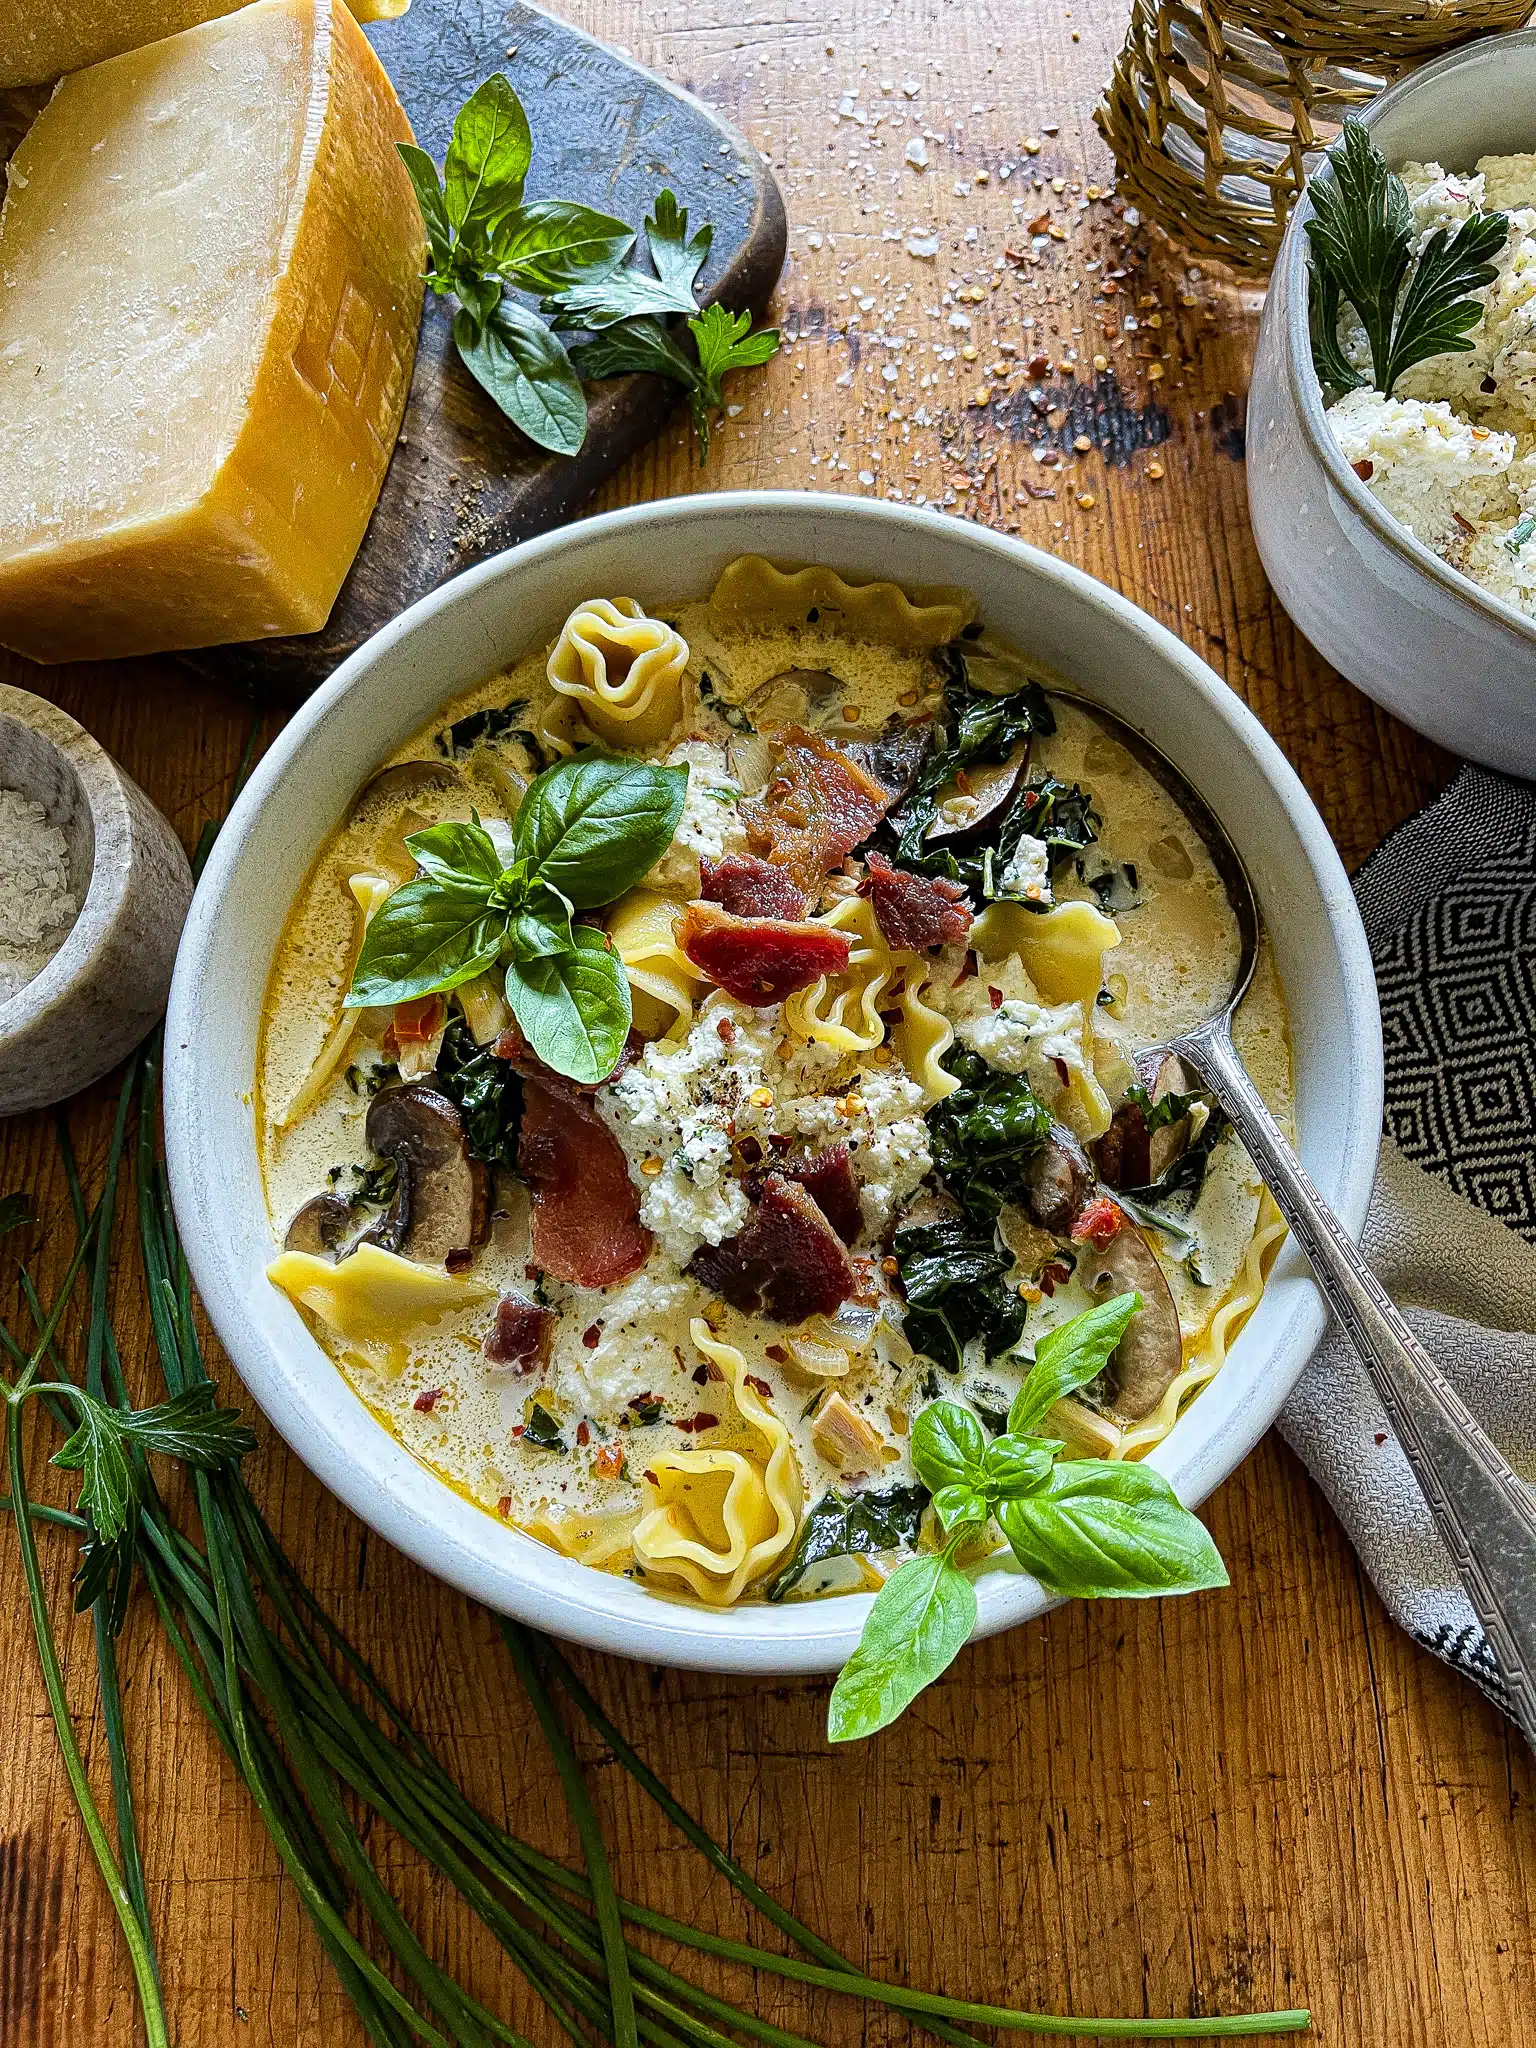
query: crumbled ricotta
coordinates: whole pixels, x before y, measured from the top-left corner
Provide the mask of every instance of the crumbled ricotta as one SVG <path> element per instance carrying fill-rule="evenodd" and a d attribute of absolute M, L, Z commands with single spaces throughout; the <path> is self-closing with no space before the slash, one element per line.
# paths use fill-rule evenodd
<path fill-rule="evenodd" d="M 691 736 L 674 747 L 665 759 L 668 766 L 687 765 L 690 774 L 684 807 L 670 848 L 645 878 L 647 885 L 668 892 L 698 895 L 700 858 L 718 859 L 728 852 L 743 851 L 748 843 L 738 810 L 743 788 L 729 773 L 724 748 L 709 739 Z"/>
<path fill-rule="evenodd" d="M 577 1411 L 610 1414 L 621 1410 L 632 1397 L 649 1392 L 660 1395 L 677 1379 L 679 1367 L 673 1351 L 677 1329 L 702 1308 L 703 1296 L 699 1287 L 654 1254 L 644 1267 L 613 1288 L 604 1290 L 571 1290 L 572 1299 L 556 1325 L 551 1354 L 551 1384 Z"/>
<path fill-rule="evenodd" d="M 1083 1008 L 1080 1003 L 1043 1006 L 1016 956 L 1005 961 L 984 963 L 981 974 L 962 981 L 947 992 L 943 1002 L 959 1040 L 1001 1072 L 1024 1075 L 1042 1100 L 1052 1105 L 1063 1089 L 1058 1060 L 1073 1074 L 1085 1072 Z"/>
<path fill-rule="evenodd" d="M 1002 869 L 999 879 L 1002 894 L 1038 901 L 1048 901 L 1050 896 L 1051 862 L 1050 848 L 1045 841 L 1023 834 L 1015 851 Z"/>
<path fill-rule="evenodd" d="M 1392 400 L 1369 388 L 1345 395 L 1327 415 L 1343 453 L 1387 512 L 1452 566 L 1531 616 L 1536 616 L 1536 584 L 1522 538 L 1511 549 L 1504 545 L 1529 505 L 1525 470 L 1536 456 L 1536 154 L 1482 158 L 1472 174 L 1453 173 L 1435 162 L 1404 164 L 1399 173 L 1413 209 L 1415 255 L 1440 228 L 1452 231 L 1477 210 L 1504 210 L 1509 216 L 1509 237 L 1495 260 L 1496 276 L 1479 294 L 1483 313 L 1469 335 L 1470 349 L 1432 357 L 1399 377 Z M 1340 326 L 1340 345 L 1356 368 L 1369 377 L 1372 365 L 1364 331 L 1347 308 Z"/>
<path fill-rule="evenodd" d="M 676 1266 L 682 1267 L 701 1243 L 717 1244 L 742 1229 L 750 1211 L 739 1165 L 741 1138 L 755 1137 L 768 1158 L 773 1137 L 799 1139 L 816 1146 L 847 1142 L 868 1230 L 877 1234 L 931 1170 L 921 1086 L 894 1066 L 847 1060 L 823 1045 L 787 1037 L 781 1011 L 757 1011 L 718 993 L 707 1002 L 685 1040 L 649 1044 L 640 1060 L 597 1096 L 598 1107 L 626 1152 L 640 1197 L 640 1217 Z"/>

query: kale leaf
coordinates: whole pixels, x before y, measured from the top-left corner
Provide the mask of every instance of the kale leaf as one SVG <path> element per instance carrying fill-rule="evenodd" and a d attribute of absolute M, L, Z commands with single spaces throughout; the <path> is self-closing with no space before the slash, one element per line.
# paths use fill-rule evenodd
<path fill-rule="evenodd" d="M 992 1226 L 953 1216 L 932 1222 L 899 1228 L 893 1244 L 906 1301 L 905 1334 L 912 1347 L 952 1371 L 960 1371 L 966 1343 L 975 1336 L 984 1339 L 989 1358 L 1012 1348 L 1023 1333 L 1027 1304 L 1006 1281 L 1014 1260 L 998 1246 Z"/>
<path fill-rule="evenodd" d="M 955 856 L 942 850 L 931 853 L 924 846 L 925 834 L 937 814 L 937 793 L 963 768 L 1004 762 L 1019 741 L 1035 734 L 1049 735 L 1055 731 L 1055 718 L 1041 683 L 1030 679 L 1008 694 L 996 695 L 977 689 L 971 682 L 968 652 L 961 641 L 936 649 L 933 658 L 943 680 L 948 738 L 928 759 L 894 822 L 898 830 L 897 861 L 918 871 L 948 873 Z"/>
<path fill-rule="evenodd" d="M 963 1084 L 931 1109 L 927 1118 L 930 1147 L 937 1172 L 970 1219 L 991 1228 L 1005 1203 L 1014 1198 L 1029 1158 L 1047 1140 L 1051 1117 L 1024 1077 L 995 1072 L 980 1055 L 957 1046 L 945 1056 L 944 1064 Z"/>
<path fill-rule="evenodd" d="M 446 1028 L 436 1064 L 436 1081 L 459 1109 L 472 1158 L 515 1169 L 522 1108 L 521 1083 L 511 1064 L 476 1043 L 462 1017 L 455 1015 Z"/>
<path fill-rule="evenodd" d="M 914 1483 L 893 1486 L 882 1491 L 844 1495 L 829 1490 L 806 1513 L 791 1557 L 765 1590 L 767 1600 L 780 1602 L 814 1565 L 834 1556 L 871 1554 L 916 1546 L 923 1512 L 930 1498 L 927 1488 Z"/>
<path fill-rule="evenodd" d="M 436 750 L 447 759 L 461 759 L 480 742 L 494 742 L 504 737 L 515 738 L 523 743 L 536 759 L 541 758 L 537 736 L 520 722 L 529 705 L 528 698 L 516 698 L 501 706 L 482 707 L 440 730 L 435 737 Z"/>

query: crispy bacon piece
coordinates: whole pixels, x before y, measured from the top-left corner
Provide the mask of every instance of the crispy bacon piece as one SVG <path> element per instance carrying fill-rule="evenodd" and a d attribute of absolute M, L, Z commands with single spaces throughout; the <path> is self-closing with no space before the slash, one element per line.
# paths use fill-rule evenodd
<path fill-rule="evenodd" d="M 483 1356 L 493 1364 L 516 1367 L 520 1374 L 533 1373 L 547 1360 L 556 1317 L 555 1311 L 514 1293 L 503 1295 L 498 1304 L 494 1323 L 483 1344 Z"/>
<path fill-rule="evenodd" d="M 871 898 L 877 923 L 888 944 L 895 950 L 927 952 L 964 940 L 974 919 L 962 884 L 948 879 L 919 875 L 897 868 L 876 850 L 866 856 L 868 876 L 865 887 Z"/>
<path fill-rule="evenodd" d="M 781 1162 L 778 1169 L 786 1179 L 794 1181 L 810 1195 L 844 1243 L 851 1246 L 859 1234 L 863 1221 L 857 1180 L 853 1173 L 849 1146 L 840 1141 L 808 1160 Z"/>
<path fill-rule="evenodd" d="M 776 1321 L 795 1324 L 814 1314 L 831 1315 L 853 1293 L 857 1276 L 851 1260 L 824 1213 L 806 1189 L 776 1171 L 768 1174 L 745 1230 L 716 1247 L 700 1246 L 686 1270 L 740 1311 L 763 1314 Z"/>
<path fill-rule="evenodd" d="M 784 869 L 750 854 L 728 854 L 718 861 L 701 858 L 701 896 L 739 917 L 762 917 L 792 920 L 803 919 L 808 905 L 805 893 Z"/>
<path fill-rule="evenodd" d="M 535 1266 L 556 1278 L 585 1287 L 607 1286 L 630 1275 L 644 1262 L 652 1243 L 651 1233 L 638 1222 L 639 1198 L 617 1139 L 574 1085 L 551 1078 L 526 1076 L 517 1166 L 532 1194 L 532 1250 Z"/>
<path fill-rule="evenodd" d="M 776 769 L 761 797 L 744 801 L 739 808 L 752 850 L 784 869 L 808 895 L 818 892 L 825 876 L 868 836 L 890 808 L 893 793 L 859 765 L 819 736 L 790 725 L 772 735 L 779 757 Z"/>
<path fill-rule="evenodd" d="M 1092 1243 L 1101 1253 L 1124 1225 L 1126 1221 L 1124 1213 L 1116 1203 L 1104 1195 L 1098 1195 L 1086 1203 L 1071 1224 L 1070 1233 L 1074 1241 Z"/>
<path fill-rule="evenodd" d="M 816 923 L 737 917 L 709 902 L 692 902 L 675 925 L 677 942 L 688 958 L 737 1000 L 755 1007 L 767 1007 L 825 976 L 843 971 L 848 965 L 851 943 L 847 936 Z"/>

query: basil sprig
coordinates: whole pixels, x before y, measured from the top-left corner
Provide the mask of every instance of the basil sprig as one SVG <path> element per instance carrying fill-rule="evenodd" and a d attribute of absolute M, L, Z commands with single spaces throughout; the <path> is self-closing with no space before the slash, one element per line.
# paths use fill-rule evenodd
<path fill-rule="evenodd" d="M 694 290 L 714 234 L 707 224 L 689 235 L 687 211 L 664 189 L 644 225 L 655 276 L 624 264 L 637 238 L 625 223 L 568 200 L 524 201 L 524 184 L 532 159 L 532 137 L 525 111 L 507 78 L 498 72 L 479 87 L 458 113 L 441 177 L 430 156 L 414 144 L 397 144 L 420 204 L 432 262 L 424 280 L 432 292 L 458 300 L 453 339 L 467 368 L 510 420 L 536 445 L 559 455 L 575 455 L 585 442 L 588 414 L 583 382 L 645 369 L 672 377 L 687 388 L 704 454 L 708 450 L 709 409 L 722 403 L 721 380 L 728 371 L 765 362 L 779 346 L 776 330 L 751 333 L 751 319 L 711 305 L 700 317 Z M 695 340 L 696 362 L 664 323 L 681 313 Z M 570 355 L 557 327 L 592 330 L 594 342 Z M 553 323 L 512 295 L 512 290 L 536 295 Z"/>
<path fill-rule="evenodd" d="M 883 1586 L 868 1616 L 859 1645 L 839 1676 L 829 1702 L 828 1734 L 836 1742 L 866 1737 L 887 1725 L 948 1667 L 973 1632 L 977 1611 L 975 1590 L 955 1554 L 995 1520 L 1022 1569 L 1060 1597 L 1148 1597 L 1227 1585 L 1226 1570 L 1203 1524 L 1179 1502 L 1163 1475 L 1139 1463 L 1062 1459 L 1063 1443 L 1034 1433 L 1054 1403 L 1099 1376 L 1142 1301 L 1131 1291 L 1095 1306 L 1042 1337 L 1029 1376 L 1010 1407 L 1007 1432 L 992 1441 L 971 1411 L 955 1403 L 935 1402 L 914 1420 L 911 1449 L 914 1470 L 929 1491 L 946 1539 L 940 1549 L 904 1563 Z"/>
<path fill-rule="evenodd" d="M 391 894 L 369 923 L 345 1007 L 389 1006 L 434 993 L 446 993 L 504 963 L 506 998 L 531 1049 L 549 1068 L 585 1084 L 598 1082 L 614 1069 L 631 1026 L 631 1003 L 624 968 L 602 930 L 572 922 L 572 913 L 609 903 L 639 881 L 669 847 L 684 805 L 688 772 L 588 751 L 556 764 L 532 783 L 512 825 L 512 858 L 506 865 L 481 820 L 442 822 L 406 838 L 419 875 Z"/>

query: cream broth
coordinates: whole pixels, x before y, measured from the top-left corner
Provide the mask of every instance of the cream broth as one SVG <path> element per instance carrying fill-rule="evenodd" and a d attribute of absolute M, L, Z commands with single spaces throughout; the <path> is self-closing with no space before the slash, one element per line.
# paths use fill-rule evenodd
<path fill-rule="evenodd" d="M 305 1308 L 317 1338 L 376 1417 L 443 1481 L 496 1516 L 596 1567 L 639 1574 L 656 1592 L 717 1600 L 761 1593 L 768 1569 L 728 1591 L 726 1572 L 659 1569 L 635 1540 L 636 1521 L 663 1511 L 665 1484 L 687 1485 L 686 1523 L 705 1553 L 730 1548 L 729 1480 L 747 1466 L 772 1500 L 774 1455 L 796 1518 L 828 1489 L 908 1483 L 911 1415 L 935 1392 L 935 1368 L 906 1344 L 889 1231 L 929 1180 L 924 1091 L 913 1049 L 928 1030 L 984 1050 L 1015 1011 L 1034 1020 L 1024 1071 L 1047 1092 L 1072 1079 L 1051 1114 L 1095 1124 L 1135 1078 L 1130 1055 L 1217 1006 L 1237 964 L 1237 929 L 1207 852 L 1166 791 L 1081 709 L 1056 699 L 1056 734 L 1033 739 L 1030 766 L 1090 792 L 1100 831 L 1080 862 L 1055 865 L 1057 903 L 1096 904 L 1095 877 L 1121 869 L 1118 943 L 1103 955 L 1105 997 L 1089 1006 L 1047 1003 L 1015 956 L 977 962 L 958 944 L 893 980 L 921 997 L 874 1047 L 846 1050 L 796 1033 L 796 1001 L 754 1010 L 700 981 L 688 991 L 693 1014 L 591 1099 L 622 1147 L 652 1249 L 638 1269 L 606 1288 L 531 1277 L 528 1191 L 508 1172 L 496 1173 L 489 1236 L 474 1254 L 466 1291 L 439 1318 L 357 1338 Z M 271 972 L 258 1065 L 258 1131 L 275 1238 L 317 1194 L 353 1197 L 374 1165 L 364 1131 L 373 1092 L 392 1079 L 389 1011 L 342 1011 L 367 907 L 414 874 L 404 835 L 444 819 L 508 820 L 541 760 L 584 738 L 578 701 L 551 689 L 543 648 L 451 703 L 385 767 L 425 764 L 456 779 L 416 772 L 377 779 L 325 847 L 295 902 Z M 736 711 L 784 672 L 834 675 L 842 688 L 803 704 L 804 723 L 832 740 L 940 711 L 943 689 L 928 647 L 859 631 L 855 617 L 747 625 L 706 601 L 661 611 L 687 648 L 676 721 L 644 754 L 688 762 L 691 792 L 673 846 L 645 882 L 678 908 L 697 888 L 697 860 L 746 847 L 731 769 L 753 753 Z M 862 1202 L 858 1299 L 801 1331 L 734 1309 L 683 1268 L 697 1246 L 731 1238 L 751 1204 L 739 1172 L 720 1171 L 719 1102 L 730 1101 L 729 1146 L 848 1143 Z M 1218 1142 L 1181 1236 L 1147 1231 L 1176 1305 L 1186 1362 L 1198 1359 L 1219 1309 L 1253 1305 L 1262 1185 L 1231 1135 Z M 946 1398 L 1003 1408 L 1024 1377 L 1033 1341 L 1093 1301 L 1075 1274 L 1040 1282 L 1023 1257 L 1013 1274 L 1030 1304 L 1019 1362 L 968 1355 L 960 1375 L 937 1374 Z M 1290 1118 L 1290 1057 L 1283 997 L 1267 942 L 1235 1032 L 1243 1058 L 1277 1115 Z M 530 1295 L 558 1313 L 546 1360 L 533 1374 L 490 1363 L 482 1350 L 500 1295 Z M 1090 1400 L 1061 1403 L 1051 1424 L 1112 1456 L 1139 1453 L 1174 1417 L 1130 1422 Z M 845 1557 L 814 1569 L 801 1594 L 878 1582 L 869 1561 Z M 863 1428 L 864 1464 L 827 1430 L 834 1394 Z M 673 1483 L 657 1472 L 679 1450 L 723 1455 Z M 698 1340 L 702 1318 L 715 1344 L 740 1352 L 747 1392 Z M 628 957 L 637 1025 L 658 1009 Z M 452 736 L 490 712 L 490 734 L 456 754 Z M 1032 1226 L 1005 1211 L 1002 1239 L 1017 1251 Z M 759 1535 L 776 1568 L 788 1552 L 781 1530 Z M 837 876 L 812 917 L 839 907 Z"/>

